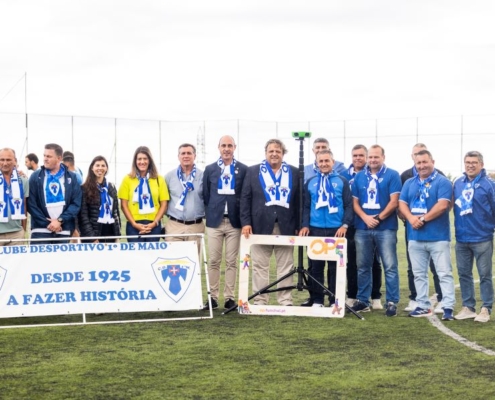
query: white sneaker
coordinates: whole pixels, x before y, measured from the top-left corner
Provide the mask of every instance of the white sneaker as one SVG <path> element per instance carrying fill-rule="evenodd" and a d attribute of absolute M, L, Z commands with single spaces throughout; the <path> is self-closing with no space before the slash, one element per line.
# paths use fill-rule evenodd
<path fill-rule="evenodd" d="M 487 308 L 486 307 L 482 307 L 480 312 L 476 317 L 474 320 L 476 322 L 488 322 L 490 319 L 490 314 Z"/>
<path fill-rule="evenodd" d="M 317 303 L 313 303 L 312 307 L 315 308 L 321 308 L 325 306 L 322 304 Z"/>
<path fill-rule="evenodd" d="M 410 300 L 407 307 L 403 310 L 407 312 L 413 311 L 418 307 L 418 303 L 416 301 L 412 300 Z"/>
<path fill-rule="evenodd" d="M 434 311 L 435 314 L 443 314 L 444 310 L 443 311 L 443 306 L 442 302 L 439 302 L 435 308 Z"/>
<path fill-rule="evenodd" d="M 458 314 L 453 317 L 457 320 L 460 320 L 476 318 L 477 316 L 477 314 L 469 309 L 469 308 L 464 306 Z"/>
<path fill-rule="evenodd" d="M 371 304 L 372 309 L 376 310 L 380 310 L 384 308 L 383 307 L 380 299 L 373 299 L 372 302 L 372 306 Z"/>
<path fill-rule="evenodd" d="M 356 299 L 351 298 L 347 298 L 346 303 L 346 304 L 348 307 L 352 307 L 354 304 L 356 300 Z"/>

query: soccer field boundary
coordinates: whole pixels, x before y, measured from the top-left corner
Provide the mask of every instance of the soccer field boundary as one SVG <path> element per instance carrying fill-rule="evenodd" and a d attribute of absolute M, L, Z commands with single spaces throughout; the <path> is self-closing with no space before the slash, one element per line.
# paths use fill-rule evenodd
<path fill-rule="evenodd" d="M 495 351 L 484 347 L 473 342 L 458 334 L 444 325 L 439 318 L 435 315 L 428 317 L 429 322 L 441 332 L 446 335 L 473 350 L 478 351 L 490 356 L 495 356 Z M 460 284 L 455 284 L 455 288 L 458 289 L 460 288 Z M 477 280 L 473 280 L 475 284 L 480 282 L 478 278 Z M 435 293 L 432 297 L 437 295 Z M 495 280 L 495 277 L 491 278 Z"/>
<path fill-rule="evenodd" d="M 479 345 L 476 343 L 472 342 L 460 335 L 445 326 L 435 314 L 434 316 L 428 317 L 429 322 L 444 334 L 473 350 L 478 351 L 490 356 L 495 356 L 495 351 L 491 350 Z"/>

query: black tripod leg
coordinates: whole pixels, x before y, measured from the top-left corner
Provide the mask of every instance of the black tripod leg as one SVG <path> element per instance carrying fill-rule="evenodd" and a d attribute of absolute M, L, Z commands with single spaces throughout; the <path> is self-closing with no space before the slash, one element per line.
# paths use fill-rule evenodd
<path fill-rule="evenodd" d="M 289 277 L 298 272 L 298 269 L 294 269 L 289 272 L 275 281 L 254 293 L 250 296 L 248 297 L 248 301 L 262 293 L 273 292 L 291 289 L 295 289 L 296 287 L 297 286 L 292 286 L 280 288 L 270 291 L 269 289 Z M 222 313 L 222 315 L 226 314 L 237 308 L 237 306 L 233 306 L 227 310 Z"/>
<path fill-rule="evenodd" d="M 335 298 L 335 294 L 331 292 L 328 288 L 321 283 L 316 280 L 310 273 L 303 269 L 303 273 L 315 283 L 323 289 L 323 292 Z M 360 315 L 360 314 L 356 312 L 344 302 L 345 309 L 349 311 L 357 317 L 362 320 L 365 318 Z"/>

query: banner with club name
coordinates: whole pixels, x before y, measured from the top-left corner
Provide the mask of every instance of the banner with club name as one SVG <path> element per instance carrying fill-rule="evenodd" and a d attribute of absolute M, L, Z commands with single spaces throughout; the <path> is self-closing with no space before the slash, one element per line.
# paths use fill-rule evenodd
<path fill-rule="evenodd" d="M 199 310 L 202 306 L 201 271 L 197 245 L 195 241 L 181 242 L 131 243 L 96 243 L 36 245 L 0 247 L 0 318 L 68 314 L 191 310 Z"/>
<path fill-rule="evenodd" d="M 239 275 L 239 288 L 238 313 L 249 315 L 308 316 L 317 317 L 340 318 L 344 317 L 345 303 L 347 248 L 347 242 L 346 238 L 327 237 L 260 235 L 250 235 L 249 239 L 241 236 Z M 268 305 L 255 305 L 255 299 L 247 300 L 251 296 L 249 284 L 252 266 L 252 262 L 250 254 L 252 245 L 302 246 L 306 248 L 308 257 L 314 260 L 324 260 L 335 261 L 337 265 L 336 276 L 335 303 L 333 307 L 311 307 Z M 276 281 L 277 276 L 270 276 L 270 283 Z M 292 276 L 295 285 L 298 278 L 297 273 Z M 294 257 L 294 266 L 297 267 L 297 257 Z M 275 291 L 271 296 L 277 296 Z M 327 285 L 326 278 L 323 285 Z M 307 259 L 303 262 L 307 265 Z"/>

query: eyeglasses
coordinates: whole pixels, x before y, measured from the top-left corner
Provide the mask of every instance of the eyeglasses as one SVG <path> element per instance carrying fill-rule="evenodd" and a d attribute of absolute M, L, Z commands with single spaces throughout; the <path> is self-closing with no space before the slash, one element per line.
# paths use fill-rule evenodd
<path fill-rule="evenodd" d="M 475 166 L 479 164 L 479 161 L 465 161 L 464 164 L 467 165 L 471 165 Z"/>

